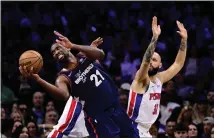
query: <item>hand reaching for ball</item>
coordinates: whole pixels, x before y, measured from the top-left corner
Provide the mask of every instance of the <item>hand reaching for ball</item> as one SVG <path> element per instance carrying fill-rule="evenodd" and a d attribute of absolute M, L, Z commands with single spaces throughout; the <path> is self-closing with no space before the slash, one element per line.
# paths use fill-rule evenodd
<path fill-rule="evenodd" d="M 33 71 L 34 68 L 32 66 L 29 70 L 26 66 L 20 66 L 19 69 L 22 75 L 26 78 L 33 79 L 34 80 L 38 80 L 40 78 L 38 74 L 34 74 Z"/>

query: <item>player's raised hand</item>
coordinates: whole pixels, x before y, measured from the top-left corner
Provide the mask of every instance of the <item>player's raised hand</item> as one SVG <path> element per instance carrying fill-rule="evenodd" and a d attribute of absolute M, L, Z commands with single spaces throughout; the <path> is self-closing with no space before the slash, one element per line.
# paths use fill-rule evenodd
<path fill-rule="evenodd" d="M 99 37 L 97 39 L 92 42 L 90 46 L 97 47 L 101 44 L 103 43 L 103 38 Z"/>
<path fill-rule="evenodd" d="M 72 48 L 73 43 L 70 42 L 69 39 L 58 32 L 56 31 L 54 31 L 54 34 L 59 37 L 60 40 L 56 39 L 56 42 L 62 45 L 62 46 L 66 46 L 65 47 L 70 49 L 71 48 Z"/>
<path fill-rule="evenodd" d="M 33 71 L 33 67 L 32 67 L 29 69 L 28 70 L 26 66 L 20 66 L 19 69 L 21 74 L 26 78 L 35 79 L 33 80 L 38 80 L 40 78 L 38 74 L 34 74 Z"/>
<path fill-rule="evenodd" d="M 157 18 L 158 17 L 154 16 L 152 22 L 152 27 L 153 37 L 157 37 L 155 38 L 159 37 L 159 36 L 161 33 L 160 25 L 157 24 Z"/>
<path fill-rule="evenodd" d="M 179 29 L 180 30 L 176 32 L 183 38 L 181 39 L 183 39 L 187 40 L 188 36 L 187 31 L 184 26 L 183 24 L 178 21 L 176 21 L 177 25 Z"/>
<path fill-rule="evenodd" d="M 99 37 L 97 39 L 92 42 L 90 46 L 94 47 L 98 47 L 99 45 L 103 43 L 103 38 Z M 80 56 L 84 56 L 86 55 L 82 52 L 80 52 L 76 55 Z"/>

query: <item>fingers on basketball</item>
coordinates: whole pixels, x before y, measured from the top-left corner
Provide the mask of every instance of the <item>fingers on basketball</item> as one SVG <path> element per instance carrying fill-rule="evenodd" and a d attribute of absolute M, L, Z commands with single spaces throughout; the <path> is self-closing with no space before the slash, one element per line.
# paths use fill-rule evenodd
<path fill-rule="evenodd" d="M 21 73 L 25 73 L 22 75 L 26 74 L 24 75 L 30 75 L 32 73 L 36 74 L 40 71 L 43 66 L 43 59 L 41 55 L 36 51 L 32 50 L 29 50 L 25 52 L 20 56 L 19 60 L 19 64 L 20 68 L 19 68 Z"/>

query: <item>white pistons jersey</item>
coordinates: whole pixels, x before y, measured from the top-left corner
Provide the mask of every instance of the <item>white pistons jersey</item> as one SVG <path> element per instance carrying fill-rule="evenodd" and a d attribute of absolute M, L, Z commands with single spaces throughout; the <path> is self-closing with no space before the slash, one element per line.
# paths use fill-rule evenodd
<path fill-rule="evenodd" d="M 149 136 L 144 134 L 146 133 L 150 134 L 148 132 L 151 126 L 156 120 L 159 114 L 160 98 L 161 98 L 162 84 L 161 82 L 157 77 L 154 84 L 151 80 L 147 91 L 143 94 L 137 93 L 131 89 L 130 89 L 128 105 L 127 111 L 128 115 L 133 122 L 138 132 L 140 137 L 142 137 Z"/>

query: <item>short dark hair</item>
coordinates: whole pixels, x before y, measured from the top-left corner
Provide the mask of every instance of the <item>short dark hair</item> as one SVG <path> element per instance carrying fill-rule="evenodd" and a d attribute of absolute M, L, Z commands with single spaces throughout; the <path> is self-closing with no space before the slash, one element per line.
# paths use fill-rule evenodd
<path fill-rule="evenodd" d="M 166 122 L 166 124 L 169 122 L 178 122 L 176 120 L 172 118 L 168 118 Z"/>
<path fill-rule="evenodd" d="M 182 124 L 180 123 L 178 124 L 177 124 L 175 128 L 175 132 L 178 131 L 188 131 L 188 128 Z"/>

